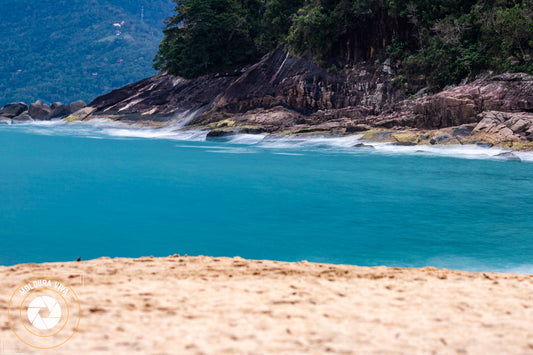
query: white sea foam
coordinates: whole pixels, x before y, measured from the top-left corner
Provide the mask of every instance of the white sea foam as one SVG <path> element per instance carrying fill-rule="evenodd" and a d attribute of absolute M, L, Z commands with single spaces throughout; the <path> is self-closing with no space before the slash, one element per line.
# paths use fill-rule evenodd
<path fill-rule="evenodd" d="M 308 136 L 304 137 L 300 136 L 274 136 L 266 136 L 261 142 L 260 146 L 263 148 L 276 149 L 299 149 L 310 150 L 328 148 L 340 148 L 342 149 L 351 148 L 355 145 L 361 143 L 360 136 L 331 137 L 319 136 Z"/>
<path fill-rule="evenodd" d="M 261 142 L 265 139 L 266 135 L 264 134 L 238 134 L 231 136 L 227 137 L 227 138 L 226 142 L 230 144 L 238 144 L 251 145 L 256 144 Z"/>
<path fill-rule="evenodd" d="M 511 266 L 497 269 L 496 272 L 516 273 L 521 274 L 529 274 L 533 275 L 533 264 L 523 264 L 525 265 Z"/>
<path fill-rule="evenodd" d="M 533 162 L 533 152 L 515 152 L 514 154 L 519 157 L 522 161 Z"/>
<path fill-rule="evenodd" d="M 206 151 L 212 153 L 225 154 L 251 154 L 255 153 L 255 151 L 248 149 L 244 148 L 240 148 L 236 147 L 238 148 L 219 149 L 213 150 L 208 150 Z"/>
<path fill-rule="evenodd" d="M 135 138 L 158 139 L 176 140 L 185 141 L 204 141 L 207 133 L 206 131 L 192 130 L 183 131 L 178 129 L 177 125 L 171 125 L 160 128 L 155 128 L 138 125 L 124 123 L 101 118 L 96 118 L 88 121 L 71 122 L 71 123 L 61 120 L 39 121 L 17 124 L 17 128 L 21 129 L 30 133 L 45 135 L 65 135 L 78 136 L 90 138 L 104 138 L 108 137 L 117 138 Z"/>
<path fill-rule="evenodd" d="M 302 156 L 305 154 L 300 153 L 296 153 L 280 152 L 275 152 L 272 154 L 279 155 L 296 156 Z"/>
<path fill-rule="evenodd" d="M 473 145 L 456 145 L 444 146 L 434 145 L 400 146 L 389 143 L 361 141 L 361 135 L 356 135 L 340 137 L 312 136 L 293 136 L 258 134 L 237 134 L 223 139 L 219 145 L 213 144 L 206 146 L 201 145 L 197 147 L 213 152 L 238 153 L 243 153 L 243 150 L 231 150 L 222 148 L 228 146 L 248 146 L 246 153 L 262 150 L 270 150 L 275 154 L 286 155 L 299 154 L 303 151 L 318 151 L 330 153 L 355 154 L 419 155 L 450 157 L 469 159 L 506 159 L 497 155 L 509 151 L 501 148 L 491 148 Z M 182 141 L 206 141 L 207 131 L 197 130 L 186 130 L 180 129 L 186 121 L 198 113 L 194 112 L 184 112 L 179 114 L 174 122 L 160 128 L 155 128 L 132 124 L 128 124 L 101 118 L 85 121 L 68 123 L 62 120 L 38 121 L 19 123 L 11 126 L 31 133 L 45 135 L 67 135 L 97 139 L 107 138 L 124 139 L 160 139 Z M 512 152 L 523 161 L 533 162 L 533 152 Z"/>
<path fill-rule="evenodd" d="M 503 159 L 497 155 L 509 151 L 499 148 L 491 148 L 474 145 L 465 145 L 433 146 L 427 145 L 405 146 L 401 146 L 390 143 L 367 143 L 372 145 L 379 152 L 390 154 L 411 154 L 441 156 L 462 158 L 469 159 Z"/>
<path fill-rule="evenodd" d="M 456 269 L 473 272 L 493 272 L 510 273 L 529 274 L 533 274 L 533 264 L 505 264 L 495 265 L 473 257 L 457 256 L 439 256 L 437 257 L 429 258 L 424 265 L 440 268 Z"/>

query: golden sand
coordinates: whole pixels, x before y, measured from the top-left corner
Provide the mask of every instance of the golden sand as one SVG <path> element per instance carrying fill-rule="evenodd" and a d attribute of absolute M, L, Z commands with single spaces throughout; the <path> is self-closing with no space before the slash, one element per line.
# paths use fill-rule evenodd
<path fill-rule="evenodd" d="M 459 272 L 432 268 L 412 269 L 378 267 L 374 268 L 308 263 L 292 263 L 246 260 L 238 258 L 183 257 L 174 256 L 166 258 L 114 259 L 104 258 L 83 262 L 31 264 L 0 268 L 0 353 L 95 354 L 430 354 L 533 354 L 533 275 Z M 11 331 L 7 317 L 8 302 L 13 291 L 26 279 L 42 275 L 59 277 L 71 285 L 78 295 L 82 309 L 79 329 L 72 339 L 59 348 L 46 351 L 33 349 L 20 342 Z"/>

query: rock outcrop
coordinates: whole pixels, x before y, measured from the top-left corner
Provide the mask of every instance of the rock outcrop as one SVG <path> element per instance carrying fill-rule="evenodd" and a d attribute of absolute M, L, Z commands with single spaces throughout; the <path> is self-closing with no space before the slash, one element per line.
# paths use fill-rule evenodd
<path fill-rule="evenodd" d="M 34 121 L 32 117 L 28 114 L 28 111 L 24 111 L 23 113 L 13 118 L 12 121 L 13 122 L 17 123 L 22 122 Z"/>
<path fill-rule="evenodd" d="M 481 121 L 476 126 L 472 133 L 481 139 L 486 141 L 507 142 L 529 142 L 533 141 L 533 113 L 523 112 L 513 113 L 497 111 L 487 111 L 480 114 Z"/>
<path fill-rule="evenodd" d="M 337 73 L 331 73 L 316 67 L 310 55 L 294 58 L 280 48 L 254 65 L 236 71 L 205 76 L 192 80 L 188 80 L 163 73 L 111 92 L 94 100 L 88 105 L 97 109 L 96 115 L 110 115 L 117 119 L 136 120 L 140 119 L 161 120 L 169 120 L 184 112 L 196 112 L 189 125 L 208 125 L 235 115 L 241 116 L 238 120 L 244 122 L 243 116 L 256 122 L 255 116 L 259 110 L 264 112 L 285 110 L 288 117 L 308 118 L 313 115 L 312 121 L 323 123 L 328 120 L 328 116 L 321 117 L 320 111 L 341 110 L 350 107 L 352 112 L 378 113 L 406 97 L 405 93 L 394 86 L 391 65 L 377 62 L 362 64 L 355 70 Z M 272 126 L 281 126 L 273 121 Z"/>
<path fill-rule="evenodd" d="M 15 117 L 19 115 L 28 110 L 28 106 L 24 103 L 20 102 L 16 103 L 11 103 L 6 105 L 1 109 L 0 110 L 0 117 L 11 118 Z"/>
<path fill-rule="evenodd" d="M 87 106 L 85 102 L 83 100 L 80 100 L 73 102 L 69 105 L 70 111 L 71 112 L 73 113 L 78 111 Z"/>
<path fill-rule="evenodd" d="M 430 129 L 455 126 L 463 124 L 480 122 L 480 113 L 487 111 L 515 112 L 524 111 L 533 111 L 533 76 L 519 73 L 506 74 L 478 80 L 468 84 L 459 86 L 418 100 L 413 108 L 413 113 L 417 116 L 417 127 Z"/>
<path fill-rule="evenodd" d="M 128 115 L 128 119 L 137 119 L 149 116 L 151 120 L 155 119 L 171 120 L 177 113 L 200 109 L 211 104 L 215 98 L 237 78 L 241 75 L 241 71 L 212 75 L 207 75 L 193 80 L 189 80 L 162 73 L 116 90 L 97 98 L 88 105 L 95 108 L 98 114 L 105 115 Z"/>
<path fill-rule="evenodd" d="M 286 107 L 307 115 L 323 110 L 340 109 L 348 107 L 364 106 L 380 111 L 405 97 L 401 90 L 395 90 L 392 85 L 393 76 L 389 64 L 386 71 L 384 64 L 376 63 L 368 63 L 362 64 L 355 70 L 336 73 L 328 72 L 315 66 L 310 53 L 305 54 L 301 57 L 293 57 L 280 48 L 250 68 L 219 95 L 213 103 L 214 109 L 220 111 L 241 113 L 259 107 L 267 109 L 278 106 Z"/>
<path fill-rule="evenodd" d="M 49 115 L 51 114 L 52 110 L 49 106 L 43 103 L 43 102 L 39 100 L 29 105 L 29 115 L 33 118 L 39 120 L 44 120 L 48 119 Z"/>
<path fill-rule="evenodd" d="M 47 118 L 50 119 L 62 117 L 65 117 L 71 114 L 71 110 L 69 106 L 61 103 L 54 103 L 51 107 L 52 111 L 48 116 Z"/>
<path fill-rule="evenodd" d="M 49 106 L 39 100 L 29 105 L 21 102 L 6 104 L 0 111 L 0 118 L 3 123 L 16 123 L 37 120 L 48 120 L 61 118 L 65 118 L 73 113 L 77 113 L 74 119 L 83 119 L 85 118 L 96 110 L 95 108 L 87 108 L 85 111 L 86 106 L 85 102 L 81 100 L 73 102 L 69 106 L 60 102 L 56 102 Z"/>
<path fill-rule="evenodd" d="M 280 133 L 302 134 L 317 133 L 340 134 L 362 134 L 370 140 L 382 140 L 404 145 L 413 144 L 498 144 L 520 149 L 533 149 L 533 76 L 520 73 L 512 73 L 481 77 L 473 81 L 429 96 L 427 87 L 408 99 L 405 87 L 397 73 L 398 68 L 390 60 L 363 62 L 354 68 L 329 71 L 317 67 L 308 53 L 300 57 L 292 57 L 281 47 L 256 64 L 233 71 L 208 75 L 190 80 L 162 73 L 113 91 L 97 98 L 87 106 L 81 100 L 68 105 L 54 103 L 51 108 L 39 101 L 29 106 L 29 117 L 35 119 L 65 118 L 70 121 L 102 117 L 129 122 L 141 122 L 160 125 L 169 122 L 177 125 L 177 129 L 211 129 L 210 137 L 219 137 L 236 133 Z M 24 114 L 24 104 L 9 104 L 0 111 L 0 117 L 12 118 Z"/>

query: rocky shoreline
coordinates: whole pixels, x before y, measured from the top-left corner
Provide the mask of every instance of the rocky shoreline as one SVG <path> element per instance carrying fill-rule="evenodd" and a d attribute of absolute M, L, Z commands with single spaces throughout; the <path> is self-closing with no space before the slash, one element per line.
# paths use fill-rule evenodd
<path fill-rule="evenodd" d="M 363 140 L 385 142 L 403 145 L 427 144 L 432 145 L 473 144 L 525 151 L 533 151 L 533 76 L 521 73 L 509 73 L 498 75 L 485 75 L 471 82 L 456 86 L 430 96 L 424 87 L 415 95 L 407 96 L 407 85 L 398 73 L 397 65 L 388 60 L 362 63 L 355 68 L 332 72 L 317 67 L 309 54 L 294 58 L 280 48 L 256 64 L 233 72 L 219 73 L 189 80 L 162 73 L 116 90 L 95 99 L 88 105 L 80 101 L 67 105 L 55 103 L 49 107 L 39 101 L 28 106 L 22 103 L 9 104 L 0 110 L 0 123 L 14 123 L 36 119 L 62 118 L 68 121 L 81 121 L 99 117 L 129 123 L 145 124 L 155 126 L 176 125 L 178 129 L 196 129 L 209 130 L 208 138 L 221 137 L 241 133 L 268 133 L 301 135 L 320 134 L 337 136 L 342 135 L 361 134 Z"/>
<path fill-rule="evenodd" d="M 55 102 L 50 106 L 39 100 L 29 105 L 22 102 L 11 103 L 4 106 L 0 111 L 0 123 L 6 124 L 26 122 L 29 122 L 37 120 L 50 120 L 58 118 L 64 118 L 68 116 L 72 113 L 80 111 L 87 106 L 84 101 L 80 100 L 73 102 L 68 105 L 60 102 Z"/>

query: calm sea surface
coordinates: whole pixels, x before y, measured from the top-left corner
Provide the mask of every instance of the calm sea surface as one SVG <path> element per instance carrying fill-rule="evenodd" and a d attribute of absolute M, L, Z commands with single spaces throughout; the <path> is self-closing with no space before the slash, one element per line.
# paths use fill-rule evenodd
<path fill-rule="evenodd" d="M 170 130 L 136 129 L 101 122 L 88 125 L 70 125 L 59 123 L 0 126 L 0 265 L 34 262 L 74 260 L 78 258 L 160 256 L 175 254 L 225 256 L 292 261 L 302 260 L 372 266 L 433 266 L 468 270 L 533 272 L 533 162 L 500 160 L 493 157 L 501 151 L 474 147 L 395 147 L 382 144 L 373 148 L 351 148 L 357 141 L 357 137 L 295 139 L 242 135 L 223 142 L 204 141 L 205 132 L 177 133 Z"/>

